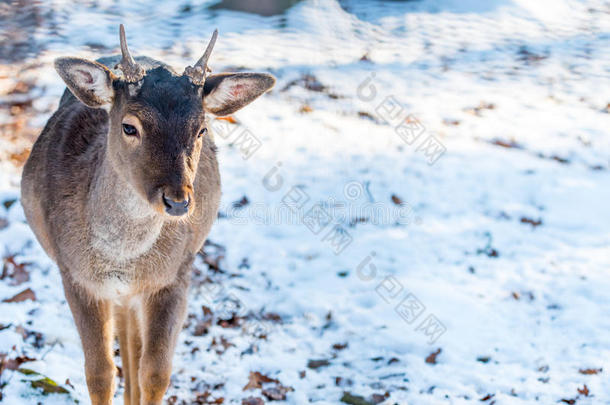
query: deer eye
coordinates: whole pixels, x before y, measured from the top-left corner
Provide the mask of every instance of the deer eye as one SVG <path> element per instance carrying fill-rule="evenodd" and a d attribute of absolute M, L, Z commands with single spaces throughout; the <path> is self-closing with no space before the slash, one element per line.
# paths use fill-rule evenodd
<path fill-rule="evenodd" d="M 206 129 L 205 127 L 201 129 L 198 134 L 198 138 L 200 138 L 206 134 L 207 132 L 207 127 Z"/>
<path fill-rule="evenodd" d="M 135 126 L 123 123 L 122 126 L 123 132 L 128 136 L 137 136 L 137 130 Z"/>

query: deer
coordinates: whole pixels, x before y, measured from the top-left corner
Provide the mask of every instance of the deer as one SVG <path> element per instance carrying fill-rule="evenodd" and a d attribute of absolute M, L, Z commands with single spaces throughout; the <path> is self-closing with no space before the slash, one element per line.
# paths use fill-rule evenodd
<path fill-rule="evenodd" d="M 173 354 L 187 313 L 187 299 L 193 263 L 218 215 L 221 191 L 217 149 L 207 123 L 210 117 L 229 116 L 274 87 L 275 77 L 267 73 L 237 72 L 212 73 L 207 63 L 219 33 L 216 29 L 202 57 L 180 74 L 163 62 L 144 56 L 132 57 L 128 48 L 123 24 L 119 28 L 121 54 L 94 60 L 71 57 L 56 58 L 54 67 L 67 86 L 54 113 L 41 132 L 24 167 L 21 182 L 21 199 L 26 218 L 41 246 L 59 269 L 66 299 L 79 334 L 84 354 L 86 384 L 92 405 L 112 405 L 116 384 L 116 368 L 113 358 L 113 342 L 118 338 L 125 382 L 124 403 L 130 405 L 160 405 L 170 384 Z"/>

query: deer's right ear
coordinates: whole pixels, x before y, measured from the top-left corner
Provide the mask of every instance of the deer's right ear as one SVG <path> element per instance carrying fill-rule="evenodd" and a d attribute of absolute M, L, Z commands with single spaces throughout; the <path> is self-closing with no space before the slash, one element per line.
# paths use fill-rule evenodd
<path fill-rule="evenodd" d="M 112 83 L 116 77 L 111 71 L 100 63 L 78 58 L 66 57 L 55 59 L 55 68 L 71 92 L 81 101 L 88 106 L 94 108 L 101 108 L 107 106 L 112 102 L 114 95 Z"/>

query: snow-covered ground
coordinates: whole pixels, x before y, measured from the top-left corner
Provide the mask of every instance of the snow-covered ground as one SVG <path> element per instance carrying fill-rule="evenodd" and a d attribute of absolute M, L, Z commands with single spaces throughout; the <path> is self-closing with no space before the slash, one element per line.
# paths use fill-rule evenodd
<path fill-rule="evenodd" d="M 59 272 L 34 239 L 18 202 L 21 154 L 56 106 L 64 86 L 51 65 L 59 54 L 94 58 L 118 50 L 118 23 L 125 22 L 131 51 L 163 59 L 180 69 L 198 58 L 214 26 L 221 32 L 210 66 L 215 70 L 242 69 L 272 72 L 279 79 L 274 90 L 234 116 L 236 123 L 214 120 L 223 182 L 222 213 L 194 270 L 188 321 L 175 356 L 174 375 L 167 397 L 170 404 L 212 403 L 241 404 L 243 398 L 258 397 L 267 401 L 288 386 L 285 403 L 296 404 L 466 404 L 610 404 L 610 209 L 610 4 L 606 1 L 449 0 L 344 2 L 302 1 L 280 14 L 268 16 L 208 7 L 214 2 L 199 1 L 120 4 L 105 0 L 86 5 L 57 1 L 18 10 L 2 5 L 2 30 L 18 29 L 33 53 L 20 57 L 21 48 L 14 47 L 13 60 L 1 66 L 0 197 L 0 252 L 5 266 L 0 278 L 0 301 L 31 288 L 22 303 L 0 302 L 0 401 L 9 405 L 88 403 L 80 342 L 62 291 Z M 60 390 L 45 382 L 33 386 L 46 375 L 68 392 L 43 395 L 42 390 Z M 261 379 L 254 371 L 277 381 L 244 391 Z M 11 127 L 30 134 L 30 138 L 11 138 Z M 15 123 L 19 112 L 27 115 L 27 123 Z M 120 384 L 115 403 L 122 403 Z"/>

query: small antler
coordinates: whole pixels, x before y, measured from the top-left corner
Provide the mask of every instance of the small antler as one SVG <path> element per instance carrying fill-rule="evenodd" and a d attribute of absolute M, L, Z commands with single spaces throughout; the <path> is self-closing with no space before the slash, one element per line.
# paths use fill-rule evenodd
<path fill-rule="evenodd" d="M 187 66 L 183 74 L 189 77 L 192 83 L 196 85 L 203 86 L 205 82 L 206 74 L 207 71 L 210 71 L 207 66 L 207 62 L 209 58 L 218 36 L 218 31 L 216 28 L 211 39 L 203 55 L 197 62 L 194 66 Z"/>
<path fill-rule="evenodd" d="M 122 60 L 114 67 L 120 69 L 123 73 L 123 77 L 125 81 L 133 83 L 140 81 L 145 75 L 145 71 L 133 58 L 130 54 L 126 41 L 125 32 L 123 24 L 120 24 L 120 44 L 122 55 Z"/>

